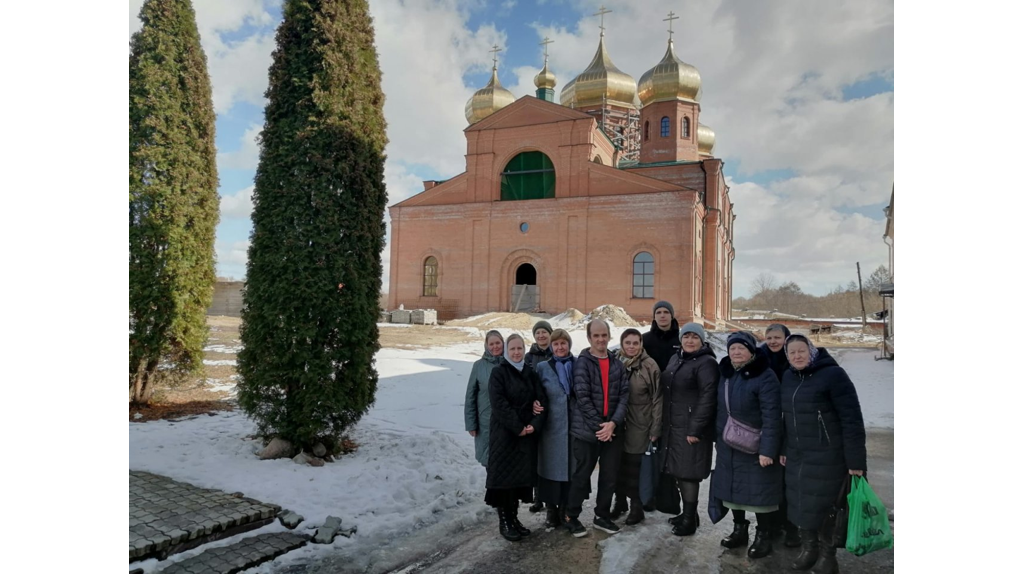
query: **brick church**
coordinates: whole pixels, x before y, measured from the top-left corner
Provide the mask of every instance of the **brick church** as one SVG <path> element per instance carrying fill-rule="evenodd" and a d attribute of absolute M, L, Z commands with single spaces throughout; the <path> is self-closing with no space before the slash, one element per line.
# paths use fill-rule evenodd
<path fill-rule="evenodd" d="M 537 94 L 516 99 L 498 80 L 496 59 L 489 83 L 473 95 L 466 106 L 466 171 L 445 181 L 426 181 L 422 192 L 389 208 L 391 220 L 389 308 L 437 308 L 440 320 L 497 311 L 537 311 L 557 314 L 573 306 L 585 313 L 602 304 L 619 305 L 635 318 L 649 320 L 656 300 L 671 301 L 680 324 L 695 319 L 713 328 L 731 316 L 734 211 L 722 171 L 723 161 L 713 156 L 714 131 L 699 123 L 701 83 L 698 71 L 675 56 L 671 34 L 664 57 L 637 81 L 612 64 L 602 30 L 596 53 L 589 67 L 562 88 L 558 104 L 553 96 L 556 79 L 546 64 L 535 79 Z"/>

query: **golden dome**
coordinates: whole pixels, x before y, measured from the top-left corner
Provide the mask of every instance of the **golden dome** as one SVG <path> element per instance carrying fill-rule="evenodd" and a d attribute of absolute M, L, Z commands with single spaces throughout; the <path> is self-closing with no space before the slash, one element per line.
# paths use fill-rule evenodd
<path fill-rule="evenodd" d="M 715 144 L 715 134 L 713 130 L 707 126 L 699 123 L 697 130 L 698 151 L 700 155 L 705 155 L 709 156 L 712 154 Z"/>
<path fill-rule="evenodd" d="M 547 62 L 545 61 L 544 67 L 534 79 L 535 86 L 539 89 L 553 89 L 556 84 L 556 79 L 554 74 L 548 69 Z"/>
<path fill-rule="evenodd" d="M 638 85 L 639 97 L 643 105 L 655 102 L 681 100 L 699 102 L 702 94 L 700 74 L 695 67 L 681 61 L 674 53 L 673 43 L 670 38 L 667 50 L 662 60 L 654 67 L 643 74 Z"/>
<path fill-rule="evenodd" d="M 492 70 L 492 77 L 486 86 L 475 92 L 467 102 L 465 108 L 465 115 L 468 122 L 472 125 L 515 101 L 514 95 L 499 83 L 496 65 Z"/>
<path fill-rule="evenodd" d="M 602 32 L 597 51 L 590 65 L 561 91 L 560 103 L 566 106 L 571 105 L 575 97 L 575 108 L 600 104 L 605 102 L 623 107 L 632 107 L 636 90 L 636 82 L 632 77 L 618 69 L 612 62 L 604 46 L 604 37 Z"/>

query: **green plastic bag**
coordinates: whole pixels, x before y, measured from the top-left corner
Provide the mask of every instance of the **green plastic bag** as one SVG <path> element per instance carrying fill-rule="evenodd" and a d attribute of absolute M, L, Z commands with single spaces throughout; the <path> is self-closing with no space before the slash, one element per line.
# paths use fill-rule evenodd
<path fill-rule="evenodd" d="M 859 476 L 853 476 L 851 489 L 847 499 L 849 507 L 848 529 L 846 543 L 846 550 L 858 557 L 877 550 L 894 548 L 894 541 L 892 531 L 888 519 L 888 512 L 884 505 L 870 487 L 866 479 Z"/>

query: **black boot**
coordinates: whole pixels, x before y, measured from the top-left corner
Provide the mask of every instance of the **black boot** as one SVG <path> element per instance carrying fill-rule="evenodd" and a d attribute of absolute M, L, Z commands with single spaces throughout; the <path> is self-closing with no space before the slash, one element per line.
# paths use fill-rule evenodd
<path fill-rule="evenodd" d="M 749 541 L 749 526 L 750 522 L 747 520 L 734 520 L 734 528 L 732 533 L 726 537 L 722 539 L 720 543 L 723 547 L 732 549 L 745 546 Z"/>
<path fill-rule="evenodd" d="M 562 508 L 549 504 L 547 507 L 545 527 L 552 528 L 557 528 L 562 525 L 563 521 L 562 512 Z"/>
<path fill-rule="evenodd" d="M 785 534 L 784 545 L 788 548 L 795 548 L 801 546 L 801 541 L 798 528 L 787 520 L 784 525 Z"/>
<path fill-rule="evenodd" d="M 538 490 L 534 489 L 534 494 L 535 502 L 528 508 L 529 512 L 534 513 L 539 512 L 544 509 L 544 504 L 539 500 L 539 496 L 537 491 Z"/>
<path fill-rule="evenodd" d="M 811 571 L 811 574 L 838 574 L 839 570 L 836 555 L 836 548 L 831 544 L 825 544 L 821 544 L 820 557 L 817 563 Z"/>
<path fill-rule="evenodd" d="M 530 535 L 531 531 L 524 526 L 519 520 L 518 515 L 518 504 L 509 509 L 509 523 L 522 538 Z"/>
<path fill-rule="evenodd" d="M 758 523 L 755 533 L 755 538 L 753 543 L 748 550 L 748 556 L 753 559 L 757 559 L 765 557 L 772 553 L 771 534 L 769 527 L 764 527 Z"/>
<path fill-rule="evenodd" d="M 819 555 L 819 543 L 817 530 L 807 530 L 802 528 L 798 530 L 801 544 L 801 551 L 790 567 L 794 570 L 809 570 L 817 562 Z"/>
<path fill-rule="evenodd" d="M 626 497 L 616 494 L 615 497 L 615 502 L 609 516 L 612 521 L 616 521 L 625 513 L 630 510 L 627 502 Z"/>
<path fill-rule="evenodd" d="M 697 515 L 697 502 L 684 502 L 682 518 L 674 527 L 672 533 L 677 536 L 688 536 L 694 534 L 699 525 L 699 519 Z"/>
<path fill-rule="evenodd" d="M 501 535 L 507 540 L 515 542 L 519 541 L 523 538 L 510 522 L 508 510 L 501 508 L 498 509 L 499 523 L 499 530 Z"/>
<path fill-rule="evenodd" d="M 645 518 L 643 507 L 639 499 L 631 499 L 630 510 L 625 522 L 626 525 L 633 525 L 638 524 L 644 520 Z"/>

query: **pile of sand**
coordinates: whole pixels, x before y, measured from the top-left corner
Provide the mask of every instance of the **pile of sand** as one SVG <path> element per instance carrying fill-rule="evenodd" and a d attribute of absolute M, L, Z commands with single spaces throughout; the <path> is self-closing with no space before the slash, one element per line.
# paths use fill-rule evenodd
<path fill-rule="evenodd" d="M 560 328 L 570 330 L 575 329 L 586 316 L 576 308 L 569 308 L 564 312 L 551 318 L 550 322 L 553 328 Z"/>
<path fill-rule="evenodd" d="M 612 305 L 603 305 L 596 308 L 589 314 L 579 319 L 573 323 L 572 328 L 585 328 L 586 324 L 595 319 L 601 319 L 606 321 L 617 327 L 640 327 L 639 323 L 626 313 L 624 309 L 620 307 Z"/>
<path fill-rule="evenodd" d="M 448 321 L 445 325 L 477 328 L 484 331 L 501 328 L 529 332 L 537 321 L 549 319 L 547 315 L 543 314 L 492 312 L 463 319 Z"/>

